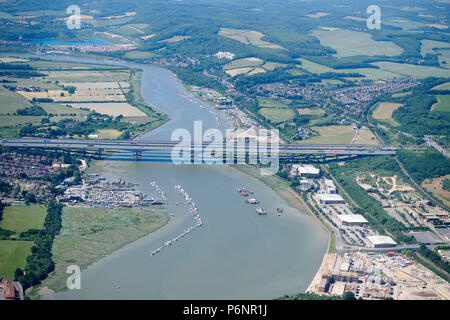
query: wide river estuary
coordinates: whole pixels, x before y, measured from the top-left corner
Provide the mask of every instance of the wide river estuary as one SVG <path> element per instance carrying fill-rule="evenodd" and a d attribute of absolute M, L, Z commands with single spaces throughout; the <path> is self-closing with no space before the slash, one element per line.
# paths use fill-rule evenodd
<path fill-rule="evenodd" d="M 94 163 L 91 170 L 111 179 L 123 178 L 127 181 L 139 184 L 138 189 L 159 200 L 159 195 L 150 183 L 154 181 L 163 189 L 171 202 L 182 202 L 182 198 L 174 187 L 178 183 L 191 195 L 199 210 L 203 225 L 157 255 L 151 257 L 150 252 L 195 223 L 185 205 L 168 204 L 166 209 L 175 215 L 166 226 L 98 261 L 82 272 L 81 289 L 56 293 L 56 299 L 270 299 L 286 294 L 302 292 L 306 289 L 317 271 L 327 248 L 328 234 L 306 211 L 297 209 L 260 181 L 225 165 L 178 165 L 145 161 L 120 161 L 117 156 Z M 146 102 L 169 115 L 172 120 L 141 138 L 170 140 L 172 131 L 177 128 L 193 129 L 193 120 L 203 120 L 203 130 L 216 127 L 216 117 L 204 108 L 205 103 L 188 97 L 187 91 L 174 75 L 165 69 L 154 66 L 133 66 L 143 69 L 141 93 Z M 254 191 L 254 196 L 268 212 L 268 216 L 257 216 L 254 206 L 242 203 L 243 198 L 237 192 L 238 187 L 245 187 Z M 283 208 L 284 212 L 280 217 L 275 214 L 277 206 Z M 90 60 L 69 58 L 69 60 L 94 62 Z"/>

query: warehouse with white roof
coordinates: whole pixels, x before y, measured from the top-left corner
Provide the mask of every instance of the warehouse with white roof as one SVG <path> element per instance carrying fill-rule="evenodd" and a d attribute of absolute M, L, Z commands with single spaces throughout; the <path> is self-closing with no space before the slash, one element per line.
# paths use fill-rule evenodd
<path fill-rule="evenodd" d="M 388 236 L 375 235 L 373 236 L 368 236 L 367 238 L 370 242 L 374 248 L 382 248 L 393 247 L 397 246 L 397 244 L 392 238 Z"/>
<path fill-rule="evenodd" d="M 336 194 L 318 194 L 317 196 L 321 204 L 345 204 L 345 202 L 343 198 L 340 195 Z"/>
<path fill-rule="evenodd" d="M 349 215 L 339 215 L 337 216 L 342 226 L 361 226 L 366 225 L 369 223 L 368 222 L 362 215 L 358 215 L 353 214 Z"/>

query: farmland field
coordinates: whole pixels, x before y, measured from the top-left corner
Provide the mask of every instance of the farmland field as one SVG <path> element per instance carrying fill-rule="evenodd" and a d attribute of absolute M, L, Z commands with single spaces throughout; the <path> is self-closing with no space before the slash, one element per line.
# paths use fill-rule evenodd
<path fill-rule="evenodd" d="M 18 124 L 35 123 L 40 122 L 43 117 L 44 116 L 24 116 L 4 115 L 0 115 L 0 127 L 6 127 L 20 125 Z"/>
<path fill-rule="evenodd" d="M 266 70 L 256 67 L 258 68 L 255 68 L 246 74 L 249 76 L 253 76 L 252 75 L 260 73 L 265 73 L 266 71 Z"/>
<path fill-rule="evenodd" d="M 246 74 L 252 70 L 254 68 L 249 67 L 245 67 L 243 68 L 239 68 L 228 70 L 226 70 L 226 73 L 233 77 L 238 75 L 241 74 Z"/>
<path fill-rule="evenodd" d="M 94 134 L 98 135 L 98 139 L 116 139 L 123 133 L 119 131 L 112 129 L 99 129 L 101 130 L 97 130 Z"/>
<path fill-rule="evenodd" d="M 261 33 L 256 31 L 225 28 L 221 28 L 218 35 L 238 41 L 242 43 L 252 45 L 263 48 L 283 49 L 281 46 L 261 40 L 264 35 Z"/>
<path fill-rule="evenodd" d="M 295 115 L 294 111 L 290 109 L 274 108 L 261 108 L 258 112 L 268 119 L 273 123 L 279 123 L 287 121 L 293 119 Z"/>
<path fill-rule="evenodd" d="M 26 231 L 30 229 L 41 229 L 43 226 L 45 218 L 47 214 L 46 208 L 45 206 L 35 205 L 26 206 L 24 205 L 13 205 L 5 208 L 2 221 L 0 223 L 0 228 L 16 232 L 22 232 Z"/>
<path fill-rule="evenodd" d="M 358 73 L 365 76 L 365 78 L 373 80 L 398 77 L 401 75 L 392 72 L 380 69 L 370 68 L 341 69 L 336 69 L 323 65 L 301 58 L 297 59 L 303 64 L 299 67 L 309 72 L 318 74 L 330 72 L 339 73 Z M 351 80 L 356 78 L 348 77 Z"/>
<path fill-rule="evenodd" d="M 87 115 L 89 112 L 85 110 L 82 110 L 70 107 L 66 105 L 55 103 L 40 103 L 40 106 L 48 113 L 56 114 L 57 115 L 68 114 Z"/>
<path fill-rule="evenodd" d="M 450 112 L 450 95 L 437 95 L 436 97 L 438 101 L 437 103 L 432 106 L 431 111 L 437 111 L 446 112 Z"/>
<path fill-rule="evenodd" d="M 0 87 L 0 114 L 6 114 L 11 113 L 11 114 L 17 111 L 17 109 L 21 109 L 27 107 L 31 105 L 25 98 L 18 94 L 7 89 Z"/>
<path fill-rule="evenodd" d="M 31 248 L 33 245 L 33 241 L 2 240 L 0 240 L 0 277 L 10 280 L 14 280 L 14 273 L 17 268 L 23 269 L 26 263 L 26 259 L 31 252 Z"/>
<path fill-rule="evenodd" d="M 369 33 L 352 31 L 343 29 L 331 30 L 333 31 L 316 30 L 311 33 L 318 38 L 322 45 L 328 46 L 336 50 L 338 57 L 343 57 L 361 55 L 366 55 L 373 56 L 377 55 L 392 56 L 396 56 L 401 54 L 404 51 L 394 43 L 387 41 L 374 41 Z"/>
<path fill-rule="evenodd" d="M 422 66 L 403 63 L 398 63 L 382 61 L 383 62 L 377 62 L 371 63 L 378 66 L 383 70 L 399 74 L 405 76 L 409 76 L 417 78 L 425 78 L 430 76 L 439 77 L 450 77 L 450 71 L 442 68 L 430 66 Z"/>
<path fill-rule="evenodd" d="M 373 113 L 372 116 L 374 119 L 383 120 L 387 119 L 391 119 L 393 111 L 403 105 L 398 103 L 385 102 L 381 102 L 377 107 Z"/>
<path fill-rule="evenodd" d="M 266 108 L 290 108 L 286 105 L 279 101 L 267 98 L 258 98 L 258 102 L 261 107 Z"/>
<path fill-rule="evenodd" d="M 234 60 L 228 64 L 224 66 L 224 69 L 227 70 L 238 68 L 247 67 L 255 67 L 260 65 L 264 62 L 260 59 L 256 58 L 246 58 L 242 59 L 238 59 Z"/>
<path fill-rule="evenodd" d="M 446 83 L 441 84 L 431 89 L 434 90 L 450 90 L 450 82 L 446 82 Z"/>
<path fill-rule="evenodd" d="M 355 141 L 354 144 L 374 145 L 380 144 L 378 142 L 378 141 L 373 133 L 369 130 L 359 130 Z"/>
<path fill-rule="evenodd" d="M 313 130 L 318 131 L 320 135 L 311 138 L 300 142 L 300 143 L 315 144 L 349 144 L 354 136 L 355 132 L 352 126 L 348 126 L 334 125 L 332 126 L 326 126 L 312 127 Z"/>
<path fill-rule="evenodd" d="M 408 92 L 404 92 L 393 94 L 392 97 L 395 98 L 407 96 L 411 94 L 413 92 L 409 91 Z"/>
<path fill-rule="evenodd" d="M 142 51 L 129 51 L 123 56 L 130 59 L 149 59 L 155 57 L 156 55 L 155 53 Z"/>
<path fill-rule="evenodd" d="M 275 62 L 266 62 L 263 66 L 262 64 L 262 68 L 264 68 L 264 69 L 269 71 L 273 70 L 278 67 L 285 67 L 288 65 L 284 64 Z"/>
<path fill-rule="evenodd" d="M 421 54 L 424 58 L 427 53 L 436 53 L 434 49 L 435 48 L 450 48 L 450 43 L 439 41 L 430 40 L 424 39 L 425 40 L 421 40 Z"/>
<path fill-rule="evenodd" d="M 46 72 L 48 75 L 47 80 L 75 83 L 73 82 L 107 82 L 113 79 L 116 81 L 125 81 L 129 80 L 129 71 L 97 71 L 87 70 L 85 71 L 52 71 Z"/>
<path fill-rule="evenodd" d="M 316 108 L 300 108 L 296 111 L 301 115 L 321 115 L 325 113 L 326 112 L 322 109 Z"/>
<path fill-rule="evenodd" d="M 296 59 L 302 62 L 300 63 L 302 63 L 300 67 L 305 70 L 312 73 L 316 73 L 321 74 L 319 73 L 335 72 L 335 69 L 324 65 L 318 64 L 308 60 L 301 58 Z"/>
<path fill-rule="evenodd" d="M 114 29 L 114 32 L 127 36 L 140 35 L 145 34 L 144 30 L 150 25 L 146 24 L 129 24 L 127 25 L 121 26 L 118 28 Z"/>
<path fill-rule="evenodd" d="M 144 112 L 126 102 L 106 102 L 102 103 L 73 103 L 71 104 L 73 108 L 87 108 L 92 111 L 94 110 L 98 113 L 110 115 L 115 117 L 121 115 L 125 117 L 143 117 L 148 116 Z"/>

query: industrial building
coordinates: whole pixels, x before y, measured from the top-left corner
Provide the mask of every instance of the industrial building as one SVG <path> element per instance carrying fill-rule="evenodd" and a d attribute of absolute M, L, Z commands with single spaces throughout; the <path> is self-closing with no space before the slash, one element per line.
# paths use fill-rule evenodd
<path fill-rule="evenodd" d="M 382 248 L 393 247 L 397 246 L 397 244 L 392 238 L 388 236 L 375 235 L 373 236 L 368 236 L 367 238 L 373 246 L 375 248 Z"/>
<path fill-rule="evenodd" d="M 332 194 L 337 194 L 337 190 L 333 180 L 329 179 L 324 179 L 325 189 L 326 187 L 327 193 Z"/>
<path fill-rule="evenodd" d="M 343 198 L 340 195 L 336 194 L 317 194 L 318 198 L 321 204 L 345 204 L 345 202 Z"/>
<path fill-rule="evenodd" d="M 292 169 L 297 172 L 297 174 L 301 176 L 302 177 L 317 177 L 320 173 L 320 169 L 313 167 L 315 166 L 309 165 L 294 165 L 296 164 L 292 165 Z"/>
<path fill-rule="evenodd" d="M 367 225 L 368 223 L 368 221 L 361 215 L 352 214 L 350 215 L 338 215 L 337 217 L 342 225 L 345 226 L 360 226 Z"/>

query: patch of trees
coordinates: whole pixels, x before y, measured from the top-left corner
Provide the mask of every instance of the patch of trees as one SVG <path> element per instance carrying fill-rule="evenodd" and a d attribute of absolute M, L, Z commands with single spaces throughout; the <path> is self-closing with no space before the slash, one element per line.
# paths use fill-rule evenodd
<path fill-rule="evenodd" d="M 75 165 L 68 166 L 70 167 L 60 169 L 57 173 L 52 176 L 51 179 L 52 186 L 56 186 L 63 182 L 65 179 L 74 177 L 72 184 L 79 184 L 81 181 L 81 175 L 78 169 Z"/>
<path fill-rule="evenodd" d="M 64 86 L 63 84 L 63 89 L 64 91 L 68 91 L 69 94 L 73 94 L 75 93 L 77 88 L 74 86 Z"/>
<path fill-rule="evenodd" d="M 0 228 L 0 240 L 5 240 L 9 239 L 9 238 L 14 232 Z M 0 202 L 0 223 L 3 218 L 3 215 L 4 209 L 7 205 L 6 203 Z"/>
<path fill-rule="evenodd" d="M 450 174 L 450 160 L 437 151 L 433 149 L 427 149 L 425 152 L 421 153 L 404 150 L 399 151 L 397 154 L 398 159 L 402 162 L 409 174 L 420 184 L 426 179 L 431 178 L 429 179 L 440 177 L 445 175 Z"/>
<path fill-rule="evenodd" d="M 432 135 L 450 135 L 450 113 L 436 111 L 430 112 L 431 107 L 437 102 L 436 97 L 428 95 L 423 92 L 416 92 L 404 99 L 404 105 L 395 110 L 392 115 L 395 120 L 401 124 L 401 130 L 408 132 L 418 137 L 429 134 Z"/>
<path fill-rule="evenodd" d="M 450 265 L 448 261 L 444 261 L 439 254 L 422 244 L 418 250 L 417 252 L 422 256 L 427 259 L 431 261 L 435 266 L 441 269 L 450 274 Z"/>
<path fill-rule="evenodd" d="M 47 214 L 44 224 L 44 229 L 35 234 L 34 239 L 34 244 L 31 250 L 31 255 L 27 257 L 24 270 L 18 268 L 15 272 L 15 281 L 19 281 L 25 290 L 30 287 L 34 286 L 38 284 L 47 277 L 49 273 L 53 271 L 55 267 L 51 252 L 55 236 L 58 235 L 62 226 L 62 221 L 61 217 L 63 205 L 52 202 L 48 205 Z"/>
<path fill-rule="evenodd" d="M 46 116 L 48 115 L 46 111 L 40 106 L 36 105 L 32 105 L 32 106 L 21 109 L 18 109 L 16 112 L 17 115 L 38 116 Z"/>
<path fill-rule="evenodd" d="M 442 188 L 446 191 L 450 191 L 450 179 L 444 179 L 442 182 Z"/>
<path fill-rule="evenodd" d="M 32 100 L 32 102 L 50 103 L 54 102 L 54 100 L 50 98 L 35 98 L 35 96 Z"/>
<path fill-rule="evenodd" d="M 12 186 L 8 183 L 2 180 L 0 180 L 0 193 L 4 194 L 8 194 L 12 190 Z M 0 221 L 1 219 L 1 213 L 0 215 Z"/>

